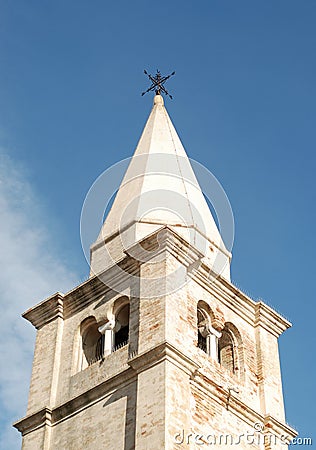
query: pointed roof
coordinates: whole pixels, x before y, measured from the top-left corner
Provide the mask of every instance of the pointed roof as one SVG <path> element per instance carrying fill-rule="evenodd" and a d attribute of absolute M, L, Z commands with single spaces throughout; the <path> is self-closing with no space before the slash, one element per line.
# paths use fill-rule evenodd
<path fill-rule="evenodd" d="M 227 259 L 229 267 L 230 253 L 226 250 L 216 224 L 198 183 L 187 155 L 176 131 L 164 106 L 162 95 L 155 95 L 153 107 L 138 144 L 117 194 L 99 235 L 91 251 L 102 242 L 110 240 L 111 236 L 120 234 L 125 248 L 134 244 L 140 239 L 164 225 L 172 227 L 195 246 L 202 247 L 202 253 L 206 255 L 216 249 Z M 130 233 L 126 234 L 126 229 L 130 229 Z"/>

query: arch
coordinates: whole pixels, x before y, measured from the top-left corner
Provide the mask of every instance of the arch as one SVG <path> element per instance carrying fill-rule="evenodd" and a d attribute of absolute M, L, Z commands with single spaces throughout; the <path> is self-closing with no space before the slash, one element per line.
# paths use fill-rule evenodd
<path fill-rule="evenodd" d="M 104 338 L 98 330 L 98 325 L 95 316 L 90 316 L 83 321 L 80 326 L 81 344 L 82 351 L 81 366 L 81 370 L 101 359 L 103 356 Z"/>
<path fill-rule="evenodd" d="M 214 317 L 214 315 L 213 311 L 209 305 L 203 300 L 199 300 L 197 304 L 197 308 L 198 310 L 202 310 L 208 317 L 211 323 Z"/>
<path fill-rule="evenodd" d="M 230 331 L 224 328 L 218 342 L 218 360 L 221 365 L 233 373 L 235 372 L 235 356 L 233 336 L 231 335 Z"/>
<path fill-rule="evenodd" d="M 197 346 L 213 359 L 219 363 L 231 373 L 240 375 L 242 378 L 244 375 L 244 364 L 242 338 L 236 326 L 230 322 L 224 322 L 224 316 L 218 307 L 215 313 L 205 301 L 201 300 L 197 304 L 196 314 L 197 326 Z"/>
<path fill-rule="evenodd" d="M 114 306 L 113 311 L 115 311 L 115 325 L 113 331 L 113 351 L 114 351 L 128 344 L 129 338 L 129 325 L 130 309 L 130 305 L 127 297 L 127 303 L 125 300 L 124 302 L 120 301 L 119 308 L 115 303 Z"/>
<path fill-rule="evenodd" d="M 198 335 L 197 346 L 206 353 L 208 352 L 207 343 L 207 338 L 206 331 L 211 321 L 210 316 L 208 312 L 209 307 L 208 306 L 205 302 L 200 300 L 197 305 L 196 315 L 197 323 L 197 333 Z"/>
<path fill-rule="evenodd" d="M 225 322 L 221 337 L 219 338 L 218 345 L 218 359 L 220 364 L 225 368 L 232 373 L 236 374 L 241 372 L 240 370 L 243 365 L 243 361 L 242 342 L 241 336 L 237 328 L 233 323 L 229 322 Z"/>
<path fill-rule="evenodd" d="M 129 299 L 126 295 L 117 299 L 112 306 L 112 318 L 98 323 L 94 316 L 90 316 L 82 321 L 79 328 L 80 344 L 76 351 L 77 357 L 76 370 L 82 370 L 96 362 L 102 360 L 111 353 L 128 344 L 129 339 L 130 305 Z"/>
<path fill-rule="evenodd" d="M 121 309 L 126 305 L 129 305 L 130 302 L 128 297 L 126 296 L 122 296 L 115 300 L 113 306 L 112 311 L 114 316 L 116 316 Z"/>
<path fill-rule="evenodd" d="M 200 300 L 197 305 L 196 315 L 197 323 L 197 346 L 206 353 L 211 356 L 211 348 L 212 346 L 210 340 L 210 329 L 212 329 L 211 325 L 213 316 L 213 312 L 207 303 L 202 300 Z"/>

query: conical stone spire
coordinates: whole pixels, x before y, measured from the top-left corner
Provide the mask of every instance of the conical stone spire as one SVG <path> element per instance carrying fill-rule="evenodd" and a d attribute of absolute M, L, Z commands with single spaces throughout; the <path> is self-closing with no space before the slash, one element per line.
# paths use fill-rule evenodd
<path fill-rule="evenodd" d="M 228 279 L 230 278 L 230 254 L 225 247 L 211 212 L 204 197 L 189 160 L 181 142 L 164 106 L 163 96 L 155 95 L 153 107 L 138 144 L 111 208 L 96 241 L 91 248 L 91 274 L 99 273 L 122 258 L 127 249 L 131 247 L 145 237 L 166 225 L 179 234 L 202 253 L 205 261 L 216 272 Z"/>

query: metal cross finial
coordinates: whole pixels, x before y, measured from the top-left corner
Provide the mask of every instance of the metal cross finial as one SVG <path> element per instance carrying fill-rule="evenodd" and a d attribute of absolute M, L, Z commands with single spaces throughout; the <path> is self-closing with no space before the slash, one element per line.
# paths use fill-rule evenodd
<path fill-rule="evenodd" d="M 157 72 L 155 76 L 153 76 L 150 74 L 148 74 L 146 70 L 144 70 L 145 76 L 146 74 L 152 83 L 150 87 L 144 92 L 141 94 L 142 96 L 148 92 L 153 91 L 155 91 L 156 95 L 161 95 L 159 94 L 163 93 L 167 95 L 172 99 L 172 97 L 165 88 L 164 84 L 169 78 L 175 74 L 175 71 L 170 74 L 167 76 L 163 77 L 158 69 L 157 68 Z"/>

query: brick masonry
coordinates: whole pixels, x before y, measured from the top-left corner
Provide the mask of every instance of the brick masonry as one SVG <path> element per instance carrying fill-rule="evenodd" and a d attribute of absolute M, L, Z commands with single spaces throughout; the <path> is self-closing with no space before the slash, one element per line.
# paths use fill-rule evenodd
<path fill-rule="evenodd" d="M 278 349 L 278 337 L 290 324 L 269 307 L 260 302 L 255 302 L 220 276 L 215 279 L 209 276 L 209 269 L 205 264 L 192 261 L 193 249 L 187 246 L 185 259 L 178 251 L 184 246 L 182 238 L 166 227 L 158 257 L 154 253 L 143 264 L 135 264 L 135 259 L 126 255 L 123 273 L 117 281 L 119 294 L 94 276 L 68 294 L 57 294 L 26 312 L 25 316 L 37 329 L 37 334 L 27 413 L 26 417 L 14 425 L 23 433 L 23 450 L 58 449 L 103 449 L 124 450 L 193 449 L 209 446 L 205 436 L 227 434 L 235 437 L 252 430 L 254 423 L 262 423 L 264 433 L 293 436 L 295 432 L 285 424 L 282 388 Z M 82 370 L 79 361 L 82 356 L 80 325 L 88 317 L 94 317 L 99 324 L 104 323 L 122 297 L 130 299 L 130 321 L 129 344 Z M 236 338 L 236 371 L 232 373 L 197 347 L 197 304 L 202 301 L 208 306 L 214 325 L 218 327 L 229 324 Z M 144 239 L 144 246 L 149 246 L 156 237 L 152 235 Z M 270 448 L 283 449 L 287 447 L 279 442 Z M 245 449 L 250 446 L 241 440 L 238 448 Z M 172 291 L 172 285 L 175 281 L 181 287 Z M 254 444 L 250 448 L 269 448 Z M 221 443 L 211 448 L 225 448 Z M 178 279 L 171 278 L 176 270 Z M 131 281 L 129 273 L 136 274 Z"/>

